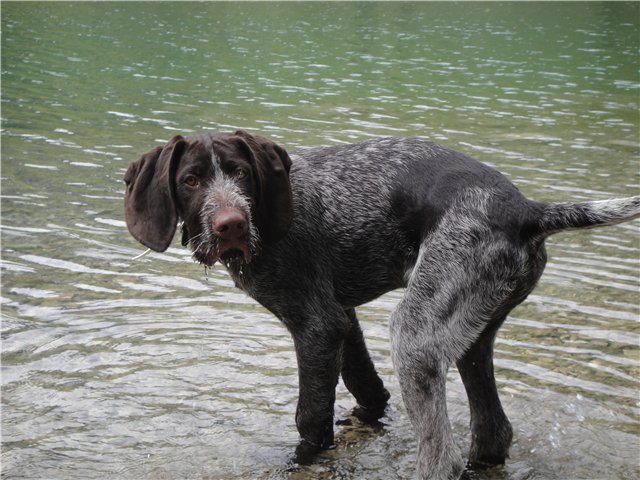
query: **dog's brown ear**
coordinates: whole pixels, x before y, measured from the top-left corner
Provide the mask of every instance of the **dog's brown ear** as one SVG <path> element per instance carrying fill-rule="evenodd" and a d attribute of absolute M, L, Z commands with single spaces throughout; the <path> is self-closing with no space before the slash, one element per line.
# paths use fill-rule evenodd
<path fill-rule="evenodd" d="M 125 217 L 128 229 L 134 238 L 144 245 L 156 251 L 165 251 L 172 241 L 178 221 L 178 216 L 175 198 L 175 171 L 179 158 L 184 151 L 185 142 L 182 136 L 175 136 L 163 147 L 157 147 L 142 155 L 140 159 L 130 165 L 125 175 L 124 180 L 126 185 L 125 198 Z"/>
<path fill-rule="evenodd" d="M 288 231 L 293 220 L 293 203 L 289 175 L 291 160 L 286 150 L 267 138 L 252 135 L 242 130 L 238 130 L 234 134 L 241 148 L 249 154 L 256 173 L 258 196 L 255 209 L 256 217 L 255 222 L 262 241 L 266 243 L 274 243 L 282 238 Z"/>

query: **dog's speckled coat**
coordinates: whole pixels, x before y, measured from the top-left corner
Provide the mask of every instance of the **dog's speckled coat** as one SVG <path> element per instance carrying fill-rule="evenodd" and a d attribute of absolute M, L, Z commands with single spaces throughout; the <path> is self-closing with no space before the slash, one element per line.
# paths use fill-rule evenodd
<path fill-rule="evenodd" d="M 426 480 L 459 478 L 465 465 L 453 442 L 445 401 L 446 371 L 455 361 L 470 399 L 472 440 L 468 463 L 475 468 L 504 463 L 513 432 L 498 397 L 493 371 L 493 344 L 495 335 L 508 313 L 529 295 L 542 273 L 546 262 L 544 239 L 557 231 L 616 223 L 640 216 L 640 197 L 598 202 L 547 204 L 527 200 L 504 176 L 484 164 L 421 138 L 383 138 L 358 144 L 301 150 L 290 155 L 271 141 L 239 131 L 233 134 L 210 133 L 184 138 L 179 136 L 146 154 L 129 168 L 126 177 L 125 213 L 131 234 L 144 244 L 160 252 L 169 246 L 179 219 L 183 220 L 183 244 L 190 244 L 196 260 L 207 265 L 221 260 L 238 286 L 275 314 L 291 331 L 297 355 L 301 388 L 295 421 L 302 439 L 297 451 L 298 461 L 308 461 L 319 449 L 332 446 L 335 388 L 340 374 L 359 405 L 353 413 L 369 422 L 382 417 L 389 396 L 370 359 L 354 308 L 396 288 L 406 287 L 405 295 L 393 313 L 390 327 L 394 365 L 418 442 L 417 476 Z M 241 213 L 243 238 L 220 239 L 211 225 L 222 207 Z"/>

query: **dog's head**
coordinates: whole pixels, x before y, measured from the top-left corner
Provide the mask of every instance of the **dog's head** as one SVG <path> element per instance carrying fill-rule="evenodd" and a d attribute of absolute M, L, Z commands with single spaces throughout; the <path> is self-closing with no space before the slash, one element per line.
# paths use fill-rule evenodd
<path fill-rule="evenodd" d="M 293 218 L 292 197 L 288 174 L 292 163 L 286 151 L 268 139 L 238 131 L 232 134 L 209 133 L 191 137 L 175 136 L 163 147 L 156 147 L 131 164 L 125 174 L 125 217 L 129 231 L 139 242 L 156 251 L 165 251 L 171 242 L 180 218 L 183 222 L 183 245 L 190 244 L 195 260 L 211 267 L 217 260 L 249 262 L 261 244 L 275 243 L 287 233 Z"/>

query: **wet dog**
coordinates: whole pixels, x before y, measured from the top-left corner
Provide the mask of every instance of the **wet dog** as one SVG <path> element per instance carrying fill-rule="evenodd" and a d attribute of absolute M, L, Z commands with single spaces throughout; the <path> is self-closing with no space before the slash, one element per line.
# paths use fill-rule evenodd
<path fill-rule="evenodd" d="M 239 131 L 232 133 L 209 133 L 188 137 L 177 136 L 133 162 L 126 173 L 125 217 L 132 236 L 155 251 L 164 251 L 171 242 L 179 221 L 183 221 L 182 243 L 191 247 L 194 259 L 207 266 L 223 262 L 236 285 L 276 315 L 292 334 L 298 362 L 299 388 L 296 423 L 301 439 L 295 455 L 301 463 L 332 444 L 335 389 L 340 374 L 358 404 L 353 414 L 370 423 L 383 416 L 389 396 L 370 359 L 354 308 L 395 288 L 405 288 L 404 296 L 392 314 L 390 327 L 393 360 L 405 404 L 418 440 L 417 470 L 420 478 L 459 478 L 465 465 L 453 442 L 445 401 L 446 370 L 455 362 L 470 400 L 472 439 L 468 463 L 475 468 L 505 463 L 513 431 L 499 400 L 493 372 L 493 341 L 507 314 L 530 294 L 546 266 L 545 238 L 558 231 L 614 224 L 640 216 L 640 197 L 594 202 L 549 204 L 528 200 L 501 173 L 464 155 L 419 138 L 384 138 L 351 145 L 309 149 L 290 154 L 270 140 Z"/>

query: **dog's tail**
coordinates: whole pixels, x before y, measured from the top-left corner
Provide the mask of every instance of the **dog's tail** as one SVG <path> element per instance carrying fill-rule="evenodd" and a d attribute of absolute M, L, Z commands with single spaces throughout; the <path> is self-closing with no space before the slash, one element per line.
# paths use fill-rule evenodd
<path fill-rule="evenodd" d="M 616 224 L 640 217 L 640 196 L 625 198 L 577 203 L 558 203 L 538 204 L 540 208 L 534 230 L 537 235 L 547 236 L 565 230 L 597 227 Z"/>

